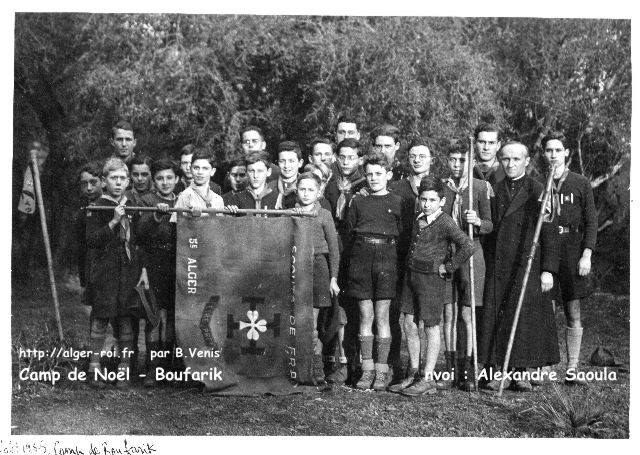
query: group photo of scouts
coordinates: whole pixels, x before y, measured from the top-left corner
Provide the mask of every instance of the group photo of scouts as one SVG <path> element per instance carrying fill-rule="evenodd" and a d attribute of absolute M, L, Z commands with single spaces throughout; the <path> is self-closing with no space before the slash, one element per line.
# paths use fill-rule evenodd
<path fill-rule="evenodd" d="M 481 123 L 467 137 L 452 140 L 448 149 L 435 149 L 428 138 L 412 135 L 409 142 L 398 127 L 384 123 L 365 133 L 356 119 L 343 114 L 333 130 L 305 145 L 290 141 L 267 145 L 263 130 L 251 124 L 240 130 L 241 158 L 220 164 L 208 148 L 187 143 L 173 155 L 154 159 L 137 152 L 135 127 L 124 119 L 114 124 L 111 133 L 112 157 L 86 163 L 77 170 L 77 185 L 84 202 L 74 221 L 78 248 L 77 268 L 83 290 L 83 303 L 90 308 L 88 377 L 91 386 L 100 389 L 108 385 L 91 374 L 102 366 L 100 355 L 110 325 L 119 353 L 146 351 L 146 359 L 121 355 L 118 366 L 144 373 L 142 384 L 127 378 L 114 384 L 120 388 L 157 386 L 156 369 L 166 361 L 149 353 L 172 350 L 181 343 L 175 332 L 176 222 L 178 216 L 274 216 L 270 210 L 283 210 L 296 216 L 312 214 L 313 244 L 313 385 L 342 385 L 361 390 L 386 391 L 413 397 L 449 389 L 498 391 L 501 381 L 493 376 L 507 364 L 509 374 L 504 386 L 519 392 L 530 392 L 550 378 L 542 373 L 559 364 L 564 374 L 555 380 L 572 387 L 587 385 L 579 370 L 582 327 L 579 302 L 590 295 L 589 276 L 596 242 L 597 218 L 590 181 L 568 168 L 569 147 L 562 131 L 546 131 L 538 150 L 504 136 L 495 124 Z M 141 288 L 152 295 L 159 310 L 158 324 L 140 324 L 148 316 L 134 303 Z M 566 315 L 566 328 L 558 334 L 555 321 L 556 307 Z M 47 159 L 47 146 L 34 143 L 39 165 Z M 406 161 L 396 156 L 402 142 L 407 151 Z M 444 172 L 433 172 L 435 161 L 445 162 Z M 442 350 L 445 368 L 435 368 Z M 148 211 L 130 210 L 126 207 L 149 207 Z M 221 185 L 211 178 L 224 173 Z M 113 207 L 107 210 L 91 210 L 91 206 Z M 18 209 L 33 214 L 34 206 Z M 561 359 L 560 347 L 566 348 L 566 358 Z M 511 334 L 515 317 L 518 329 Z"/>

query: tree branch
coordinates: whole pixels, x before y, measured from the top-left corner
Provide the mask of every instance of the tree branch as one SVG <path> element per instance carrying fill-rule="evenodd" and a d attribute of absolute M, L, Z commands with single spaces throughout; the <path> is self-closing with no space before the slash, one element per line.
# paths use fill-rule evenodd
<path fill-rule="evenodd" d="M 612 168 L 611 171 L 604 175 L 598 177 L 591 181 L 591 188 L 595 188 L 599 186 L 603 183 L 608 180 L 616 174 L 626 162 L 628 160 L 628 156 L 624 156 L 621 160 L 616 163 Z"/>
<path fill-rule="evenodd" d="M 608 219 L 598 227 L 597 232 L 600 232 L 613 224 L 613 220 L 610 218 Z"/>

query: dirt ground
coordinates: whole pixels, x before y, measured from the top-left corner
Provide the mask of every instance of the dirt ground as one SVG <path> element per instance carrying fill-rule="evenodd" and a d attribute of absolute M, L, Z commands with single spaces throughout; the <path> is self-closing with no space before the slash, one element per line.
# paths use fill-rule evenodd
<path fill-rule="evenodd" d="M 330 435 L 525 437 L 564 437 L 629 438 L 630 377 L 629 372 L 629 297 L 597 293 L 582 303 L 585 332 L 581 356 L 583 370 L 603 371 L 603 367 L 592 367 L 587 362 L 598 344 L 612 350 L 620 366 L 607 369 L 616 373 L 616 380 L 594 381 L 586 388 L 557 387 L 548 383 L 530 393 L 505 392 L 502 398 L 486 392 L 472 393 L 452 390 L 413 399 L 385 392 L 361 392 L 345 387 L 337 387 L 320 392 L 277 397 L 216 397 L 202 392 L 196 383 L 184 385 L 164 385 L 151 389 L 135 386 L 125 392 L 112 387 L 97 392 L 82 383 L 62 381 L 55 385 L 19 379 L 18 373 L 27 363 L 16 355 L 19 349 L 50 349 L 56 345 L 56 328 L 46 274 L 38 272 L 30 283 L 12 287 L 12 368 L 13 376 L 11 422 L 12 434 L 156 435 Z M 68 346 L 80 349 L 88 337 L 88 314 L 80 302 L 80 288 L 72 276 L 62 276 L 58 278 L 62 319 Z M 576 428 L 555 423 L 542 411 L 549 402 L 558 407 L 558 393 L 572 403 L 584 406 L 589 424 Z M 43 359 L 31 361 L 34 369 L 52 369 L 65 372 L 84 364 Z M 561 360 L 566 358 L 564 347 L 564 315 L 559 310 L 557 320 L 561 342 Z M 565 361 L 555 367 L 561 378 Z"/>

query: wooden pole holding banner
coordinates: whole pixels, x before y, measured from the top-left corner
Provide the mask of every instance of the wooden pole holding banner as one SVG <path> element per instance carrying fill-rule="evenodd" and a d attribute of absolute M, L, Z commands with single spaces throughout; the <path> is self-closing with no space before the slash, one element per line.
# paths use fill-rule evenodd
<path fill-rule="evenodd" d="M 313 212 L 298 213 L 292 209 L 284 210 L 262 209 L 237 209 L 237 214 L 259 214 L 272 215 L 295 216 L 301 216 L 314 217 L 318 215 Z M 157 207 L 146 207 L 124 206 L 125 211 L 156 212 L 161 212 Z M 226 209 L 202 208 L 204 209 L 197 209 L 195 210 L 202 213 L 215 214 L 221 213 L 224 214 L 233 214 L 235 213 Z M 115 206 L 86 206 L 85 209 L 98 211 L 113 210 Z M 179 213 L 186 212 L 193 214 L 194 210 L 192 209 L 178 208 L 169 208 L 166 212 L 175 212 Z"/>
<path fill-rule="evenodd" d="M 544 192 L 530 252 L 528 256 L 527 264 L 519 297 L 512 325 L 503 366 L 502 376 L 498 392 L 498 396 L 502 395 L 510 358 L 518 323 L 520 311 L 523 303 L 527 285 L 532 266 L 533 260 L 538 246 L 538 242 L 544 217 L 544 212 L 551 196 L 551 187 L 553 182 L 553 178 L 555 170 L 555 166 L 550 166 L 549 173 Z"/>
<path fill-rule="evenodd" d="M 39 210 L 42 231 L 48 267 L 49 278 L 54 306 L 54 311 L 58 329 L 58 333 L 60 341 L 64 340 L 61 320 L 59 308 L 59 304 L 53 268 L 53 264 L 51 251 L 48 231 L 46 221 L 45 211 L 40 180 L 37 156 L 38 151 L 34 149 L 30 151 L 31 157 L 31 161 L 34 184 Z"/>
<path fill-rule="evenodd" d="M 469 259 L 469 272 L 470 294 L 471 316 L 472 342 L 473 355 L 474 383 L 475 391 L 478 391 L 478 370 L 476 317 L 475 306 L 475 288 L 474 265 L 474 255 L 472 254 Z M 473 137 L 469 137 L 469 150 L 467 162 L 468 166 L 468 176 L 469 210 L 473 210 L 473 169 L 474 165 L 473 152 Z M 474 238 L 474 225 L 469 223 L 468 226 L 468 234 L 472 242 Z"/>

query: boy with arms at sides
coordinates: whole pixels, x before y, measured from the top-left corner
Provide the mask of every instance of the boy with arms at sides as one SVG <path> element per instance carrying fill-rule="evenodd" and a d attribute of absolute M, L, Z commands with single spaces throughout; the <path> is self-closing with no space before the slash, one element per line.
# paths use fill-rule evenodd
<path fill-rule="evenodd" d="M 142 196 L 148 193 L 152 189 L 151 166 L 153 161 L 151 157 L 147 156 L 135 156 L 130 162 L 128 166 L 130 171 L 131 181 L 131 188 L 125 192 L 125 196 L 131 201 L 133 206 L 142 206 Z"/>
<path fill-rule="evenodd" d="M 322 359 L 322 344 L 318 338 L 318 316 L 322 308 L 328 309 L 331 305 L 331 297 L 339 294 L 340 290 L 337 280 L 339 265 L 339 257 L 337 233 L 330 212 L 320 206 L 318 199 L 321 182 L 318 176 L 310 172 L 305 172 L 298 177 L 298 183 L 297 202 L 295 206 L 296 212 L 301 213 L 316 212 L 317 216 L 313 221 L 314 264 L 313 269 L 313 294 L 314 298 L 313 305 L 314 325 L 313 340 L 314 346 L 313 369 L 313 377 L 317 385 L 325 382 Z"/>
<path fill-rule="evenodd" d="M 174 192 L 178 196 L 185 188 L 189 187 L 193 179 L 191 171 L 191 163 L 194 151 L 196 148 L 193 144 L 189 144 L 182 147 L 180 155 L 180 178 L 176 185 Z M 209 186 L 216 194 L 221 195 L 222 193 L 220 185 L 210 180 Z"/>
<path fill-rule="evenodd" d="M 433 375 L 440 348 L 440 323 L 443 311 L 443 303 L 447 287 L 446 276 L 452 274 L 473 253 L 473 244 L 448 215 L 442 212 L 442 207 L 445 203 L 443 182 L 432 176 L 426 176 L 422 181 L 419 188 L 421 213 L 417 217 L 414 223 L 411 245 L 407 257 L 407 267 L 402 296 L 402 309 L 410 359 L 410 368 L 408 377 L 400 383 L 389 387 L 389 391 L 401 393 L 408 396 L 417 396 L 437 391 Z M 426 343 L 426 358 L 422 377 L 418 370 L 421 353 L 420 332 L 425 331 Z M 448 255 L 451 242 L 457 246 L 457 253 L 449 260 Z"/>
<path fill-rule="evenodd" d="M 94 386 L 101 387 L 105 384 L 94 380 L 94 372 L 100 368 L 100 352 L 104 343 L 108 324 L 117 325 L 117 338 L 121 359 L 120 367 L 129 370 L 133 344 L 130 301 L 135 285 L 144 284 L 148 289 L 148 282 L 145 269 L 140 266 L 134 232 L 129 217 L 125 212 L 124 205 L 131 205 L 124 194 L 129 181 L 129 175 L 127 167 L 121 159 L 111 158 L 105 162 L 101 178 L 104 189 L 103 195 L 96 201 L 96 205 L 113 206 L 114 211 L 87 211 L 86 236 L 88 251 L 88 261 L 89 273 L 87 287 L 87 301 L 92 306 L 90 335 L 92 352 L 89 367 L 89 378 Z M 130 379 L 117 382 L 119 387 L 129 387 Z"/>
<path fill-rule="evenodd" d="M 86 275 L 87 270 L 86 267 L 87 249 L 86 238 L 86 224 L 87 216 L 85 206 L 90 205 L 94 205 L 98 198 L 102 197 L 102 186 L 101 182 L 102 166 L 100 162 L 94 161 L 84 164 L 78 171 L 78 181 L 80 186 L 82 207 L 76 213 L 75 217 L 76 237 L 79 243 L 77 254 L 77 261 L 80 284 L 84 290 L 87 282 Z M 86 297 L 83 290 L 83 303 Z"/>
<path fill-rule="evenodd" d="M 227 202 L 226 209 L 232 213 L 237 213 L 237 209 L 275 209 L 278 198 L 278 192 L 267 185 L 267 178 L 271 173 L 268 157 L 266 153 L 262 151 L 248 153 L 245 158 L 245 165 L 247 170 L 248 180 L 248 185 L 244 190 L 230 197 Z"/>
<path fill-rule="evenodd" d="M 585 381 L 577 376 L 580 350 L 583 330 L 580 315 L 580 300 L 589 296 L 590 291 L 587 277 L 591 270 L 591 255 L 595 248 L 598 224 L 592 188 L 588 179 L 581 175 L 570 171 L 565 162 L 570 152 L 565 146 L 566 139 L 563 133 L 557 131 L 548 133 L 542 140 L 544 158 L 548 163 L 556 166 L 554 174 L 554 207 L 558 216 L 560 239 L 560 265 L 552 295 L 555 301 L 561 300 L 563 304 L 567 323 L 565 334 L 567 353 L 567 365 L 565 379 L 566 385 L 586 385 Z M 539 176 L 539 181 L 544 184 L 549 170 Z"/>
<path fill-rule="evenodd" d="M 457 143 L 448 150 L 448 165 L 450 172 L 450 177 L 445 183 L 444 195 L 445 201 L 442 211 L 451 217 L 464 234 L 468 235 L 468 225 L 473 224 L 475 307 L 482 307 L 483 298 L 485 267 L 483 250 L 481 244 L 482 237 L 494 230 L 491 215 L 490 188 L 488 182 L 474 178 L 473 183 L 473 210 L 469 210 L 468 154 L 464 143 Z M 464 329 L 459 338 L 464 351 L 457 355 L 457 347 L 452 345 L 452 336 L 453 306 L 451 300 L 451 293 L 447 293 L 444 308 L 444 321 L 443 325 L 445 346 L 446 371 L 454 370 L 458 361 L 459 384 L 462 389 L 468 391 L 474 390 L 473 348 L 471 312 L 471 295 L 469 269 L 469 261 L 465 261 L 460 268 L 455 271 L 452 283 Z M 453 384 L 442 382 L 441 387 L 451 386 Z"/>
<path fill-rule="evenodd" d="M 224 186 L 227 191 L 222 196 L 225 204 L 231 196 L 240 192 L 245 189 L 247 181 L 247 174 L 244 159 L 235 159 L 228 164 L 228 170 L 226 174 Z"/>
<path fill-rule="evenodd" d="M 267 153 L 268 165 L 271 172 L 267 178 L 267 182 L 271 182 L 277 180 L 280 174 L 280 170 L 278 166 L 270 162 L 268 153 L 266 151 L 266 145 L 265 136 L 262 129 L 254 125 L 249 125 L 240 131 L 241 145 L 244 152 L 245 156 L 253 152 L 263 152 Z"/>
<path fill-rule="evenodd" d="M 210 187 L 210 179 L 214 175 L 216 170 L 214 157 L 207 151 L 200 149 L 196 149 L 193 154 L 191 165 L 191 171 L 193 178 L 191 185 L 182 192 L 178 197 L 174 207 L 187 209 L 192 211 L 193 216 L 208 216 L 208 213 L 203 213 L 199 210 L 204 208 L 223 209 L 224 205 L 222 197 L 214 192 Z M 170 218 L 170 222 L 177 223 L 177 213 L 173 212 Z"/>
<path fill-rule="evenodd" d="M 402 231 L 401 198 L 387 190 L 388 183 L 392 178 L 391 168 L 384 155 L 378 153 L 367 156 L 364 166 L 370 193 L 366 196 L 355 195 L 349 207 L 346 224 L 347 231 L 352 234 L 353 243 L 350 249 L 347 289 L 347 295 L 357 300 L 360 316 L 359 338 L 362 361 L 362 375 L 355 386 L 359 389 L 385 390 L 387 384 L 388 368 L 387 362 L 391 340 L 389 321 L 389 310 L 391 299 L 395 298 L 397 277 L 396 268 L 396 242 Z M 375 339 L 376 353 L 375 365 L 373 357 L 374 338 L 372 330 L 375 321 L 377 332 Z"/>
<path fill-rule="evenodd" d="M 476 157 L 476 163 L 474 167 L 474 178 L 485 180 L 493 185 L 497 182 L 504 179 L 505 175 L 504 171 L 500 164 L 497 154 L 501 146 L 501 133 L 499 128 L 495 125 L 488 123 L 482 123 L 477 126 L 474 131 L 474 146 Z"/>
<path fill-rule="evenodd" d="M 296 189 L 298 173 L 303 164 L 302 154 L 298 144 L 291 141 L 283 141 L 278 146 L 278 165 L 280 169 L 280 176 L 273 185 L 278 192 L 278 197 L 275 208 L 278 209 L 291 208 L 295 206 L 296 200 Z"/>
<path fill-rule="evenodd" d="M 160 323 L 153 329 L 147 324 L 145 328 L 145 339 L 147 356 L 146 363 L 147 370 L 143 385 L 148 386 L 155 386 L 157 360 L 151 360 L 150 354 L 152 351 L 171 350 L 174 339 L 176 239 L 176 224 L 170 222 L 170 215 L 166 212 L 176 204 L 176 198 L 174 191 L 177 180 L 177 167 L 171 160 L 161 159 L 153 163 L 151 171 L 153 176 L 154 189 L 141 198 L 145 206 L 158 208 L 159 212 L 143 212 L 135 224 L 136 232 L 140 247 L 142 264 L 146 268 L 150 287 L 156 297 L 156 301 L 160 309 Z"/>

